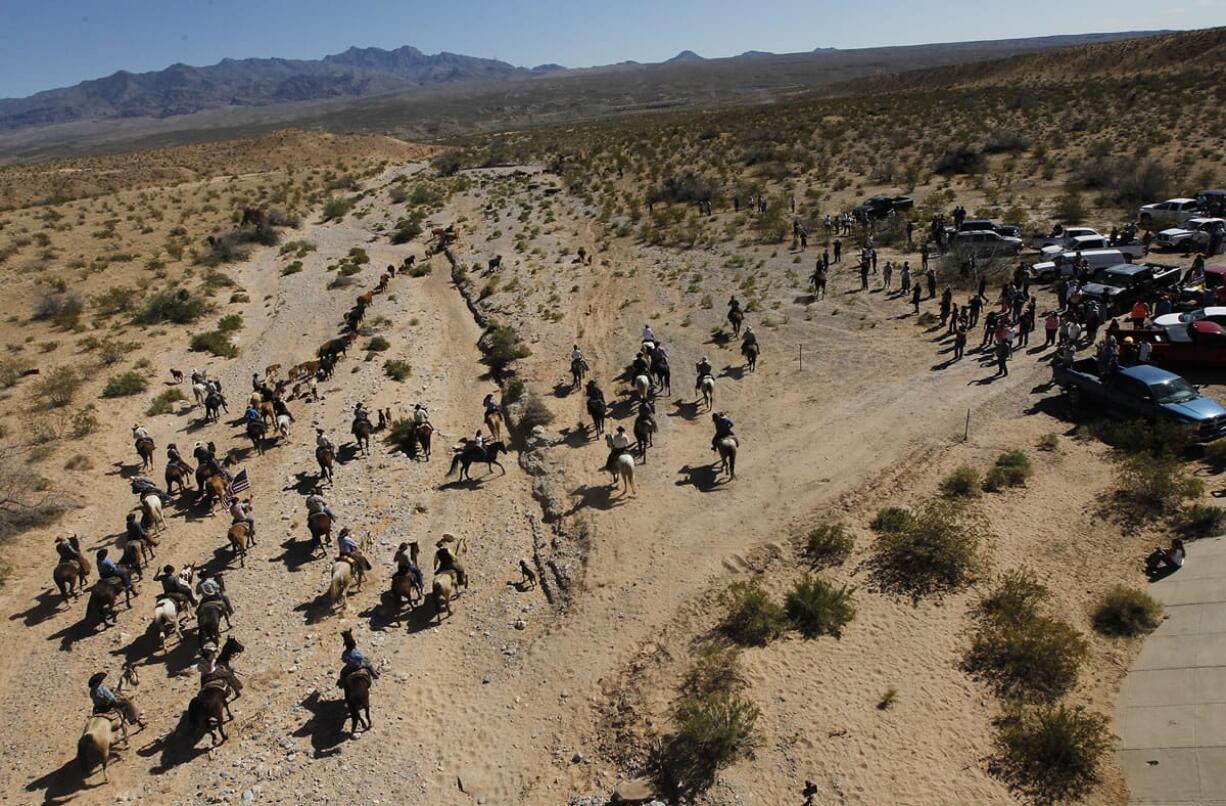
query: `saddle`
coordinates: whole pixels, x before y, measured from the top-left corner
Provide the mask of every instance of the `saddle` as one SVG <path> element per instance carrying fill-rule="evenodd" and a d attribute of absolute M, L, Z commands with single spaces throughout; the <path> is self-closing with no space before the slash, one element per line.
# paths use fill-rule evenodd
<path fill-rule="evenodd" d="M 208 608 L 214 608 L 218 610 L 220 615 L 225 613 L 225 603 L 218 599 L 210 599 L 200 603 L 197 608 L 198 613 Z"/>
<path fill-rule="evenodd" d="M 224 692 L 230 688 L 228 680 L 223 676 L 218 676 L 218 672 L 214 672 L 201 683 L 201 691 L 208 689 L 216 689 Z"/>

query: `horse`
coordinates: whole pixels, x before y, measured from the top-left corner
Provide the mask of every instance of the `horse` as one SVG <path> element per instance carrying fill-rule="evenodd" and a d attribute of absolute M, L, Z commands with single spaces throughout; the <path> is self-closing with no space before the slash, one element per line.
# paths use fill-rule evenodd
<path fill-rule="evenodd" d="M 369 693 L 371 686 L 371 679 L 370 674 L 366 669 L 362 668 L 345 675 L 342 685 L 346 705 L 348 709 L 351 722 L 351 735 L 356 734 L 359 724 L 364 724 L 366 730 L 371 729 Z"/>
<path fill-rule="evenodd" d="M 248 548 L 255 545 L 255 541 L 248 523 L 241 521 L 230 525 L 227 536 L 234 553 L 234 557 L 240 560 L 240 567 L 245 567 L 245 558 Z"/>
<path fill-rule="evenodd" d="M 497 409 L 491 409 L 485 414 L 484 421 L 486 426 L 489 430 L 493 441 L 502 441 L 502 413 Z"/>
<path fill-rule="evenodd" d="M 151 493 L 141 497 L 141 504 L 143 519 L 148 522 L 150 528 L 157 526 L 159 531 L 164 531 L 167 527 L 166 521 L 163 512 L 163 506 L 160 496 L 155 493 Z"/>
<path fill-rule="evenodd" d="M 332 470 L 335 459 L 334 453 L 330 448 L 320 445 L 315 452 L 316 458 L 320 468 L 320 474 L 321 480 L 325 479 L 331 484 L 333 480 L 333 474 Z"/>
<path fill-rule="evenodd" d="M 131 579 L 138 580 L 143 580 L 143 569 L 147 564 L 144 560 L 142 540 L 127 540 L 117 564 L 123 567 L 128 573 Z"/>
<path fill-rule="evenodd" d="M 653 388 L 651 380 L 646 374 L 640 374 L 635 377 L 633 383 L 635 392 L 640 400 L 649 400 L 653 395 Z"/>
<path fill-rule="evenodd" d="M 227 637 L 216 660 L 216 666 L 225 668 L 225 672 L 222 676 L 226 681 L 233 696 L 231 700 L 235 700 L 241 697 L 242 684 L 232 666 L 232 658 L 245 651 L 245 646 L 236 638 L 231 635 Z"/>
<path fill-rule="evenodd" d="M 405 573 L 398 576 L 394 575 L 390 583 L 389 596 L 392 602 L 393 612 L 398 613 L 406 600 L 410 609 L 414 609 L 424 596 L 424 591 L 417 581 L 416 577 L 409 573 Z"/>
<path fill-rule="evenodd" d="M 258 409 L 262 420 L 268 425 L 275 425 L 277 415 L 274 407 L 271 401 L 265 400 L 259 404 Z"/>
<path fill-rule="evenodd" d="M 328 591 L 329 602 L 334 609 L 340 603 L 343 611 L 347 605 L 347 590 L 354 577 L 354 566 L 344 560 L 337 560 L 332 566 Z M 358 569 L 358 579 L 362 579 L 362 570 Z"/>
<path fill-rule="evenodd" d="M 655 378 L 658 386 L 665 395 L 671 395 L 671 371 L 666 358 L 662 356 L 653 359 L 651 371 Z"/>
<path fill-rule="evenodd" d="M 331 533 L 333 522 L 331 517 L 325 512 L 320 511 L 312 513 L 308 516 L 308 527 L 310 531 L 313 546 L 322 549 L 326 546 L 331 546 Z"/>
<path fill-rule="evenodd" d="M 215 505 L 223 501 L 226 495 L 227 483 L 224 476 L 217 473 L 206 478 L 198 493 L 198 498 L 202 498 L 208 502 L 209 506 L 209 513 L 213 515 Z"/>
<path fill-rule="evenodd" d="M 207 387 L 202 382 L 194 382 L 192 385 L 192 389 L 196 404 L 196 405 L 200 406 L 205 404 L 207 396 Z"/>
<path fill-rule="evenodd" d="M 432 584 L 432 595 L 437 623 L 441 624 L 443 609 L 447 612 L 449 619 L 452 613 L 449 602 L 456 595 L 457 587 L 457 581 L 455 571 L 448 570 L 435 575 Z"/>
<path fill-rule="evenodd" d="M 146 437 L 136 440 L 135 444 L 135 448 L 142 461 L 142 471 L 153 468 L 155 446 L 154 441 L 150 438 Z"/>
<path fill-rule="evenodd" d="M 730 310 L 727 316 L 728 321 L 732 327 L 734 337 L 739 337 L 740 332 L 744 321 L 744 312 L 738 308 Z"/>
<path fill-rule="evenodd" d="M 471 479 L 469 472 L 470 465 L 477 461 L 484 462 L 487 466 L 487 474 L 492 472 L 492 466 L 496 465 L 505 475 L 505 469 L 497 460 L 498 454 L 509 452 L 503 442 L 496 440 L 486 443 L 483 448 L 473 443 L 468 443 L 456 454 L 446 475 L 450 477 L 459 469 L 459 480 Z"/>
<path fill-rule="evenodd" d="M 730 478 L 735 478 L 735 466 L 738 447 L 738 443 L 735 437 L 725 437 L 716 444 L 721 462 L 720 472 L 727 472 Z"/>
<path fill-rule="evenodd" d="M 612 486 L 616 486 L 620 479 L 622 483 L 623 492 L 636 493 L 634 478 L 635 459 L 628 451 L 617 456 L 611 469 L 612 477 Z M 612 435 L 606 435 L 606 441 L 611 447 L 612 443 Z"/>
<path fill-rule="evenodd" d="M 496 255 L 495 257 L 488 260 L 487 269 L 487 273 L 497 270 L 501 268 L 503 259 L 501 255 Z"/>
<path fill-rule="evenodd" d="M 67 604 L 70 592 L 75 599 L 84 588 L 92 569 L 88 561 L 82 554 L 79 560 L 60 561 L 53 570 L 53 582 L 59 590 L 64 603 Z M 68 540 L 75 546 L 79 545 L 75 535 Z"/>
<path fill-rule="evenodd" d="M 174 462 L 167 465 L 164 476 L 167 492 L 172 494 L 174 485 L 178 484 L 180 494 L 184 493 L 187 489 L 194 489 L 187 486 L 185 482 L 191 480 L 192 474 L 190 468 L 180 463 Z"/>
<path fill-rule="evenodd" d="M 220 642 L 220 624 L 223 616 L 227 623 L 227 629 L 231 628 L 229 617 L 223 602 L 216 600 L 209 600 L 200 604 L 196 609 L 197 631 L 197 638 L 200 646 L 210 642 L 215 644 Z"/>
<path fill-rule="evenodd" d="M 292 421 L 288 415 L 283 414 L 276 417 L 276 426 L 278 433 L 284 442 L 287 443 L 290 441 L 290 426 Z"/>
<path fill-rule="evenodd" d="M 571 389 L 578 389 L 590 367 L 583 358 L 577 358 L 572 360 L 570 369 L 572 377 L 572 382 Z"/>
<path fill-rule="evenodd" d="M 428 422 L 416 425 L 413 431 L 415 438 L 414 448 L 413 452 L 415 457 L 417 451 L 415 446 L 420 445 L 425 461 L 428 462 L 431 455 L 431 449 L 433 428 Z"/>
<path fill-rule="evenodd" d="M 596 436 L 603 435 L 607 413 L 605 402 L 600 398 L 589 396 L 586 402 L 586 408 L 593 421 L 593 426 Z"/>
<path fill-rule="evenodd" d="M 214 747 L 227 740 L 224 728 L 225 717 L 232 719 L 227 700 L 225 682 L 218 680 L 204 684 L 190 702 L 187 714 L 188 725 L 192 733 L 194 745 L 204 730 L 208 731 Z M 221 735 L 221 742 L 217 741 L 217 734 Z"/>
<path fill-rule="evenodd" d="M 743 345 L 741 351 L 746 361 L 747 368 L 752 372 L 756 370 L 756 365 L 760 351 L 759 344 L 755 341 Z"/>
<path fill-rule="evenodd" d="M 204 401 L 206 422 L 219 422 L 221 410 L 228 413 L 228 408 L 224 397 L 220 393 L 213 392 L 206 396 Z"/>
<path fill-rule="evenodd" d="M 92 586 L 86 609 L 86 618 L 100 621 L 104 627 L 117 623 L 116 604 L 120 590 L 124 590 L 126 604 L 130 609 L 130 592 L 122 588 L 122 582 L 118 579 L 109 577 L 99 580 Z"/>
<path fill-rule="evenodd" d="M 173 384 L 178 384 L 182 383 L 184 379 L 184 375 L 181 370 L 171 368 L 170 372 Z"/>
<path fill-rule="evenodd" d="M 115 735 L 115 725 L 109 717 L 102 715 L 95 715 L 88 718 L 78 742 L 77 751 L 77 758 L 82 776 L 87 780 L 95 765 L 101 764 L 104 783 L 110 783 L 107 768 Z M 128 739 L 125 722 L 121 719 L 119 723 L 124 745 L 128 744 Z"/>
<path fill-rule="evenodd" d="M 158 599 L 155 604 L 153 620 L 149 629 L 157 634 L 163 654 L 167 654 L 167 647 L 166 638 L 168 634 L 173 634 L 180 644 L 182 642 L 181 625 L 182 616 L 179 612 L 173 598 L 165 597 Z"/>
<path fill-rule="evenodd" d="M 713 376 L 709 374 L 704 374 L 698 381 L 696 386 L 701 395 L 702 404 L 709 410 L 713 405 L 715 385 L 715 380 Z"/>
<path fill-rule="evenodd" d="M 647 449 L 653 446 L 653 436 L 657 429 L 654 417 L 645 412 L 640 412 L 634 422 L 633 431 L 638 448 L 639 455 L 645 462 Z"/>
<path fill-rule="evenodd" d="M 353 422 L 351 428 L 351 432 L 355 439 L 357 445 L 364 455 L 369 456 L 369 450 L 370 436 L 372 429 L 370 422 L 364 418 L 356 418 Z"/>
<path fill-rule="evenodd" d="M 259 455 L 264 455 L 264 442 L 267 432 L 267 425 L 261 420 L 253 420 L 246 423 L 246 435 Z"/>

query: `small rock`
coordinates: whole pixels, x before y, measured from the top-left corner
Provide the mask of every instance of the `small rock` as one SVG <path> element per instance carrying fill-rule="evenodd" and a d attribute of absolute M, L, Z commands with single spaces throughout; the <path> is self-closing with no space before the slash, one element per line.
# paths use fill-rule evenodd
<path fill-rule="evenodd" d="M 522 619 L 517 619 L 514 623 L 514 628 L 517 630 L 524 630 L 526 627 L 526 622 Z"/>
<path fill-rule="evenodd" d="M 250 789 L 243 792 L 241 796 L 241 801 L 244 803 L 253 803 L 256 799 L 256 793 Z"/>
<path fill-rule="evenodd" d="M 615 788 L 612 797 L 612 803 L 646 803 L 654 799 L 655 795 L 651 781 L 645 778 L 636 778 L 620 782 Z"/>
<path fill-rule="evenodd" d="M 576 751 L 572 757 L 571 762 L 576 764 L 583 762 L 583 756 L 581 752 Z"/>

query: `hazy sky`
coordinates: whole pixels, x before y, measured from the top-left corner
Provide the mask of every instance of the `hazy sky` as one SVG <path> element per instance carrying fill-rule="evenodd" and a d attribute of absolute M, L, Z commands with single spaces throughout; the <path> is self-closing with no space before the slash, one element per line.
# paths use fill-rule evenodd
<path fill-rule="evenodd" d="M 355 45 L 391 48 L 409 43 L 430 54 L 441 50 L 502 59 L 525 67 L 553 61 L 570 67 L 613 63 L 620 60 L 660 61 L 688 48 L 707 56 L 728 56 L 752 49 L 779 52 L 807 51 L 819 46 L 842 48 L 1161 28 L 1199 28 L 1226 25 L 1226 0 L 1175 0 L 1172 4 L 1143 0 L 991 0 L 961 5 L 921 0 L 599 0 L 151 0 L 0 0 L 0 97 L 15 97 L 107 75 L 121 68 L 136 72 L 162 68 L 176 62 L 205 66 L 226 57 L 268 56 L 314 58 Z"/>

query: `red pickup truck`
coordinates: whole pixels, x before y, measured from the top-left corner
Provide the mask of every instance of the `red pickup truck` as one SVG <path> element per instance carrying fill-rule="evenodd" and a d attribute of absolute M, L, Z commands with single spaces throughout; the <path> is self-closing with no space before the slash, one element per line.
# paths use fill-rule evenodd
<path fill-rule="evenodd" d="M 1161 366 L 1181 366 L 1226 367 L 1226 328 L 1213 321 L 1199 320 L 1187 324 L 1175 325 L 1146 333 L 1141 337 L 1152 342 L 1151 363 Z"/>

